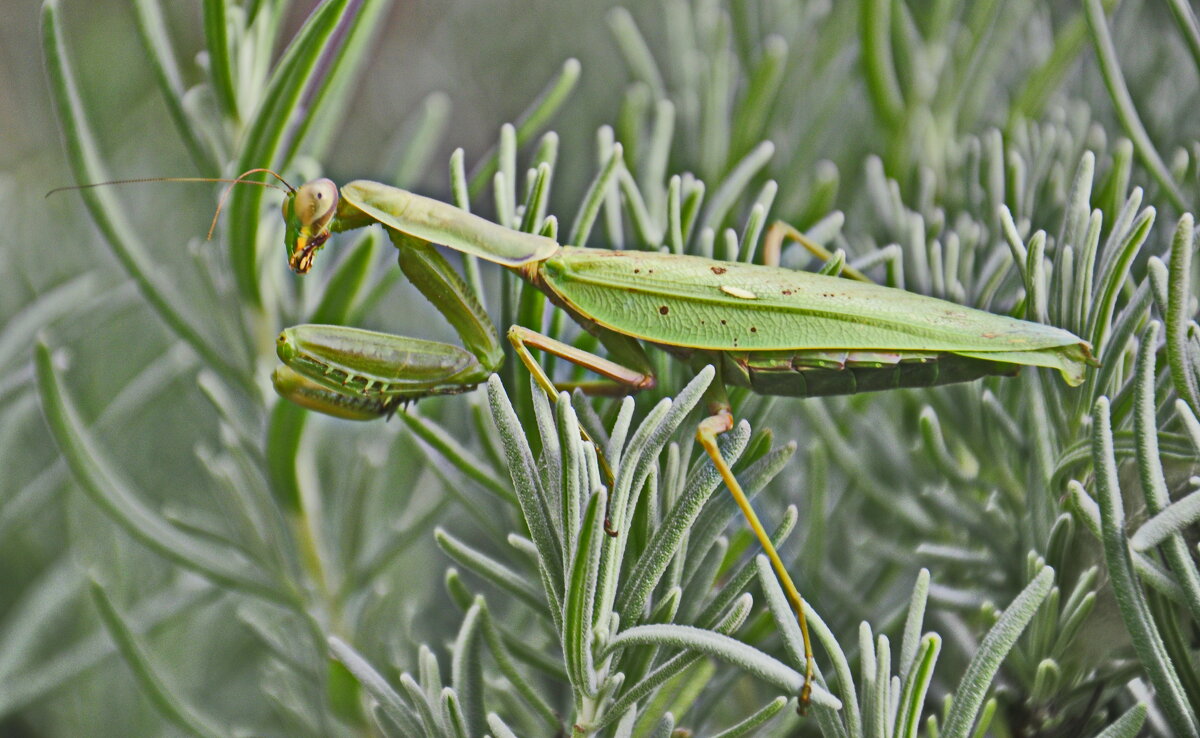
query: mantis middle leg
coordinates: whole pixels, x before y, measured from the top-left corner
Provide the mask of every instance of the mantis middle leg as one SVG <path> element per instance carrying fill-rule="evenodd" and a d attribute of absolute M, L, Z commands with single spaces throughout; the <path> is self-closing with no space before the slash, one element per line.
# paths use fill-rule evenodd
<path fill-rule="evenodd" d="M 655 380 L 652 374 L 629 368 L 605 358 L 580 349 L 524 327 L 515 325 L 509 328 L 507 336 L 518 357 L 550 399 L 555 399 L 559 390 L 530 352 L 529 347 L 539 349 L 604 376 L 607 380 L 580 388 L 598 395 L 611 395 L 616 390 L 623 394 L 640 391 L 654 386 Z M 595 448 L 598 462 L 608 484 L 609 498 L 606 502 L 603 526 L 605 533 L 615 538 L 620 532 L 613 527 L 609 509 L 614 481 L 614 474 L 602 449 L 590 437 L 584 429 L 580 428 L 581 437 Z"/>

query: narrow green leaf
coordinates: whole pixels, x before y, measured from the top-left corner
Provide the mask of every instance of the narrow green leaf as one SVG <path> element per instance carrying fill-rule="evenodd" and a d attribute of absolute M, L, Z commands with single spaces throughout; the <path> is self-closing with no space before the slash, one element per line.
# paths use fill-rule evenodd
<path fill-rule="evenodd" d="M 177 342 L 151 362 L 114 395 L 90 429 L 92 433 L 108 432 L 135 417 L 159 398 L 169 385 L 194 368 L 195 356 L 182 342 Z M 18 491 L 0 503 L 0 539 L 12 528 L 32 519 L 38 510 L 56 496 L 70 471 L 65 460 L 60 456 L 51 464 Z M 11 335 L 7 326 L 3 334 Z"/>
<path fill-rule="evenodd" d="M 287 605 L 293 598 L 277 584 L 264 578 L 259 568 L 235 551 L 216 548 L 185 535 L 147 507 L 99 452 L 75 409 L 64 394 L 51 362 L 49 348 L 39 343 L 35 355 L 43 412 L 55 440 L 83 490 L 108 516 L 134 538 L 158 554 L 179 565 L 197 572 L 220 584 Z"/>
<path fill-rule="evenodd" d="M 307 114 L 302 117 L 283 160 L 291 162 L 299 153 L 323 161 L 330 145 L 337 137 L 344 122 L 354 87 L 362 78 L 362 72 L 369 59 L 369 53 L 377 36 L 384 27 L 391 0 L 364 0 L 351 18 L 344 32 L 344 39 L 332 53 L 319 86 L 306 103 Z"/>
<path fill-rule="evenodd" d="M 1094 407 L 1093 454 L 1101 521 L 1102 539 L 1112 587 L 1126 627 L 1130 634 L 1136 653 L 1157 693 L 1158 699 L 1167 720 L 1176 734 L 1182 736 L 1200 736 L 1195 713 L 1190 707 L 1177 673 L 1171 664 L 1160 634 L 1155 624 L 1135 573 L 1126 537 L 1123 505 L 1113 447 L 1109 403 L 1107 397 L 1101 397 Z"/>
<path fill-rule="evenodd" d="M 370 713 L 376 727 L 385 738 L 406 738 L 411 734 L 388 714 L 378 702 L 372 702 L 370 706 Z"/>
<path fill-rule="evenodd" d="M 543 494 L 537 480 L 536 466 L 520 423 L 498 376 L 492 375 L 488 381 L 488 396 L 494 422 L 501 436 L 519 503 L 534 542 L 539 550 L 538 562 L 544 591 L 554 621 L 561 633 L 562 625 L 562 605 L 559 593 L 563 591 L 563 569 L 562 550 L 545 514 L 542 504 Z"/>
<path fill-rule="evenodd" d="M 51 654 L 40 656 L 36 662 L 21 665 L 18 678 L 11 677 L 8 668 L 0 673 L 6 688 L 0 692 L 0 716 L 7 716 L 60 689 L 117 653 L 113 640 L 102 628 L 75 640 L 63 643 L 61 632 L 51 633 L 56 641 L 55 651 Z M 169 585 L 139 601 L 126 616 L 130 629 L 138 633 L 146 633 L 167 623 L 194 618 L 197 609 L 203 608 L 219 596 L 221 590 L 193 577 L 180 577 Z M 18 649 L 28 649 L 36 645 L 36 640 L 24 638 L 20 628 L 5 627 L 5 639 L 12 638 Z M 13 654 L 8 645 L 0 646 L 0 659 L 20 658 L 20 654 Z M 14 625 L 22 614 L 32 614 L 30 610 L 10 610 L 9 615 Z M 33 624 L 52 627 L 59 621 L 53 618 L 43 618 Z M 66 565 L 76 575 L 80 574 L 75 562 L 70 560 Z M 76 587 L 69 594 L 78 595 L 82 589 Z M 37 597 L 39 604 L 46 604 L 43 598 Z M 81 582 L 81 576 L 74 576 L 76 583 Z M 14 607 L 33 603 L 21 602 Z"/>
<path fill-rule="evenodd" d="M 442 686 L 439 679 L 430 683 L 430 696 L 407 672 L 400 675 L 400 684 L 413 708 L 418 723 L 424 727 L 412 735 L 446 736 L 446 732 L 438 718 L 434 714 L 434 710 L 440 701 L 440 693 Z M 422 666 L 425 662 L 425 655 L 430 653 L 427 647 L 422 643 L 421 650 Z"/>
<path fill-rule="evenodd" d="M 349 314 L 357 301 L 362 297 L 361 292 L 371 270 L 376 265 L 379 240 L 376 233 L 368 232 L 350 248 L 324 286 L 322 299 L 306 321 L 312 323 L 342 325 L 347 323 Z"/>
<path fill-rule="evenodd" d="M 547 599 L 537 592 L 519 573 L 490 556 L 485 554 L 439 527 L 434 529 L 434 537 L 439 546 L 453 559 L 461 565 L 477 574 L 493 585 L 508 592 L 524 602 L 536 613 L 544 613 Z"/>
<path fill-rule="evenodd" d="M 647 738 L 670 738 L 675 726 L 675 719 L 671 712 L 667 712 L 661 716 L 650 731 L 644 733 Z"/>
<path fill-rule="evenodd" d="M 1151 322 L 1144 334 L 1138 353 L 1135 372 L 1134 425 L 1138 448 L 1137 461 L 1141 485 L 1150 517 L 1129 540 L 1133 550 L 1144 553 L 1155 546 L 1163 545 L 1163 552 L 1181 589 L 1193 619 L 1200 620 L 1200 575 L 1184 537 L 1181 533 L 1184 527 L 1200 519 L 1200 492 L 1194 492 L 1172 505 L 1158 444 L 1155 355 L 1158 344 L 1158 322 Z"/>
<path fill-rule="evenodd" d="M 758 730 L 779 713 L 788 703 L 789 699 L 780 695 L 738 723 L 714 735 L 714 738 L 737 738 L 748 735 L 759 735 Z"/>
<path fill-rule="evenodd" d="M 467 477 L 478 483 L 488 492 L 509 503 L 516 503 L 517 499 L 507 484 L 494 476 L 485 463 L 459 443 L 453 435 L 433 420 L 410 409 L 397 415 L 421 441 L 428 444 Z"/>
<path fill-rule="evenodd" d="M 555 711 L 543 698 L 525 676 L 517 670 L 505 641 L 506 636 L 502 633 L 493 620 L 489 612 L 485 601 L 480 598 L 482 604 L 483 630 L 488 647 L 502 672 L 524 700 L 543 720 L 548 731 L 556 731 L 562 728 L 561 719 Z M 491 714 L 487 720 L 493 729 Z M 565 673 L 560 676 L 565 679 Z"/>
<path fill-rule="evenodd" d="M 690 523 L 687 546 L 690 553 L 703 554 L 728 527 L 731 521 L 742 516 L 731 494 L 721 494 L 719 498 L 706 506 L 694 523 Z M 773 450 L 736 475 L 747 497 L 753 502 L 757 496 L 789 463 L 796 449 L 795 442 L 789 442 Z M 697 471 L 706 476 L 698 478 L 695 474 L 687 480 L 684 493 L 664 518 L 661 529 L 667 529 L 677 510 L 681 513 L 687 511 L 687 503 L 695 484 L 707 485 L 707 474 L 716 472 L 706 460 Z M 720 446 L 724 458 L 731 463 L 735 460 L 742 465 L 755 449 L 745 450 L 747 441 L 740 437 L 740 429 L 736 428 L 733 432 L 725 435 L 731 443 L 726 453 L 726 446 Z M 690 566 L 685 575 L 689 580 L 692 576 Z"/>
<path fill-rule="evenodd" d="M 801 674 L 761 651 L 725 635 L 685 625 L 663 624 L 651 624 L 632 627 L 619 634 L 609 642 L 608 647 L 612 649 L 639 644 L 657 645 L 666 648 L 691 650 L 729 662 L 744 671 L 765 681 L 788 694 L 797 694 L 803 681 Z M 813 702 L 836 709 L 841 706 L 838 700 L 822 689 L 814 688 Z"/>
<path fill-rule="evenodd" d="M 390 173 L 388 182 L 402 188 L 413 189 L 430 170 L 430 166 L 444 136 L 452 107 L 449 97 L 444 92 L 432 92 L 423 99 L 417 111 L 408 116 L 397 135 L 389 145 L 383 171 Z M 469 210 L 469 203 L 466 207 L 458 197 L 458 179 L 455 183 L 455 203 L 460 209 Z M 462 168 L 460 148 L 455 153 L 459 160 L 456 166 Z M 461 194 L 465 197 L 465 174 L 459 174 L 463 177 Z"/>
<path fill-rule="evenodd" d="M 772 34 L 762 40 L 761 55 L 750 72 L 743 97 L 735 107 L 735 118 L 731 126 L 735 138 L 732 151 L 736 156 L 749 149 L 768 134 L 768 124 L 774 103 L 784 79 L 789 47 L 782 35 Z"/>
<path fill-rule="evenodd" d="M 91 595 L 104 624 L 133 673 L 140 688 L 163 717 L 185 732 L 196 735 L 217 737 L 229 734 L 228 728 L 217 727 L 212 721 L 199 713 L 180 696 L 172 691 L 158 668 L 151 663 L 150 656 L 145 646 L 129 627 L 101 585 L 93 579 L 90 583 Z"/>
<path fill-rule="evenodd" d="M 701 467 L 700 473 L 695 480 L 689 480 L 685 493 L 672 507 L 656 530 L 632 569 L 632 573 L 623 586 L 621 595 L 617 602 L 617 609 L 625 623 L 637 622 L 648 598 L 699 517 L 704 506 L 722 481 L 720 475 L 710 462 Z M 722 437 L 722 454 L 728 463 L 736 462 L 749 439 L 749 428 L 744 424 L 739 424 L 738 428 Z M 713 542 L 706 541 L 702 555 Z"/>
<path fill-rule="evenodd" d="M 1166 332 L 1166 350 L 1172 381 L 1178 394 L 1195 412 L 1200 411 L 1200 393 L 1189 355 L 1188 332 L 1191 309 L 1191 262 L 1194 245 L 1194 223 L 1191 213 L 1184 213 L 1177 225 L 1171 245 L 1167 302 L 1165 314 Z"/>
<path fill-rule="evenodd" d="M 632 175 L 627 168 L 621 167 L 617 174 L 620 191 L 624 196 L 624 204 L 632 222 L 639 242 L 642 247 L 657 248 L 662 242 L 663 234 L 659 227 L 655 224 L 640 190 Z"/>
<path fill-rule="evenodd" d="M 568 574 L 567 585 L 564 597 L 563 632 L 563 653 L 575 692 L 590 698 L 596 697 L 600 686 L 596 678 L 592 645 L 597 569 L 600 557 L 601 529 L 599 512 L 603 497 L 599 491 L 589 498 Z"/>
<path fill-rule="evenodd" d="M 20 667 L 33 660 L 34 649 L 41 638 L 52 625 L 54 616 L 70 607 L 73 599 L 78 596 L 83 584 L 83 571 L 67 556 L 62 556 L 36 574 L 22 590 L 13 598 L 0 626 L 0 678 L 7 683 L 16 681 L 11 675 Z"/>
<path fill-rule="evenodd" d="M 155 0 L 135 0 L 134 5 L 139 33 L 148 53 L 149 60 L 170 116 L 201 177 L 217 177 L 221 174 L 218 162 L 206 145 L 200 132 L 193 123 L 183 105 L 184 87 L 164 20 L 159 2 Z M 222 1 L 205 0 L 206 23 L 209 5 L 221 5 Z"/>
<path fill-rule="evenodd" d="M 1054 570 L 1045 566 L 1006 609 L 981 643 L 962 678 L 941 732 L 944 738 L 966 738 L 975 722 L 991 683 L 1006 656 L 1033 617 L 1053 586 Z"/>
<path fill-rule="evenodd" d="M 229 119 L 235 121 L 241 119 L 237 104 L 237 96 L 234 85 L 229 39 L 227 33 L 226 0 L 203 0 L 203 20 L 211 82 L 214 95 L 223 114 Z"/>
<path fill-rule="evenodd" d="M 718 617 L 737 597 L 741 595 L 757 575 L 757 556 L 743 563 L 733 574 L 729 576 L 722 589 L 704 608 L 694 619 L 694 622 L 703 626 L 710 626 Z M 794 528 L 798 519 L 798 513 L 795 505 L 789 505 L 785 510 L 782 520 L 771 536 L 772 543 L 778 551 Z"/>
<path fill-rule="evenodd" d="M 497 171 L 493 178 L 494 192 L 496 208 L 496 221 L 508 228 L 514 228 L 516 205 L 518 197 L 516 163 L 517 148 L 515 127 L 509 123 L 504 123 L 500 129 L 497 159 Z"/>
<path fill-rule="evenodd" d="M 454 738 L 471 738 L 472 734 L 468 732 L 465 716 L 457 695 L 453 689 L 447 687 L 441 692 L 440 707 L 440 712 L 443 722 L 447 726 L 448 734 Z"/>
<path fill-rule="evenodd" d="M 549 164 L 543 163 L 535 170 L 535 178 L 524 206 L 524 214 L 518 229 L 530 233 L 536 233 L 540 230 L 548 204 L 550 178 L 552 169 Z"/>
<path fill-rule="evenodd" d="M 838 725 L 840 730 L 844 721 L 845 733 L 850 736 L 862 735 L 862 717 L 859 711 L 859 704 L 848 662 L 843 651 L 824 622 L 806 601 L 805 617 L 809 631 L 825 646 L 833 661 L 842 699 L 827 691 L 823 680 L 818 676 L 817 683 L 812 685 L 811 702 L 823 724 L 832 723 Z M 766 556 L 761 554 L 755 557 L 756 572 L 773 619 L 792 661 L 801 669 L 805 669 L 805 656 L 802 633 L 795 614 Z M 814 673 L 819 674 L 814 664 Z M 798 690 L 790 693 L 798 695 Z"/>
<path fill-rule="evenodd" d="M 1167 4 L 1170 9 L 1182 36 L 1192 57 L 1196 69 L 1200 71 L 1200 24 L 1197 20 L 1194 10 L 1183 0 L 1167 0 Z"/>
<path fill-rule="evenodd" d="M 615 143 L 610 157 L 591 183 L 583 199 L 566 242 L 568 245 L 585 246 L 596 217 L 608 191 L 609 183 L 619 167 L 623 167 L 623 150 L 620 143 Z"/>
<path fill-rule="evenodd" d="M 1141 734 L 1141 728 L 1148 713 L 1148 706 L 1144 702 L 1139 702 L 1101 732 L 1097 734 L 1096 738 L 1135 738 Z"/>
<path fill-rule="evenodd" d="M 1106 245 L 1106 255 L 1113 253 L 1111 266 L 1102 266 L 1098 281 L 1098 297 L 1091 311 L 1087 332 L 1099 356 L 1105 356 L 1106 343 L 1112 328 L 1111 323 L 1118 297 L 1127 280 L 1133 262 L 1147 238 L 1155 220 L 1156 210 L 1148 206 L 1137 218 L 1130 227 L 1127 235 L 1111 253 Z M 1137 195 L 1140 202 L 1140 189 Z"/>
<path fill-rule="evenodd" d="M 28 361 L 27 347 L 33 343 L 38 332 L 58 320 L 70 317 L 78 311 L 93 308 L 93 299 L 100 295 L 103 287 L 95 274 L 87 273 L 47 289 L 6 319 L 0 332 L 0 368 L 7 374 L 13 373 L 18 363 Z"/>
<path fill-rule="evenodd" d="M 668 168 L 671 148 L 675 130 L 675 106 L 670 100 L 660 99 L 656 102 L 649 140 L 636 155 L 631 158 L 638 163 L 640 189 L 645 193 L 648 209 L 660 225 L 667 221 L 665 210 L 667 190 L 663 185 L 663 181 L 676 180 L 675 176 L 668 177 Z"/>
<path fill-rule="evenodd" d="M 1082 11 L 1060 26 L 1055 36 L 1052 50 L 1045 60 L 1028 74 L 1023 85 L 1014 97 L 1009 116 L 1010 123 L 1019 119 L 1040 120 L 1047 103 L 1074 65 L 1088 38 L 1088 26 Z M 1116 4 L 1116 0 L 1104 0 L 1104 11 L 1109 13 Z"/>
<path fill-rule="evenodd" d="M 564 63 L 559 73 L 517 119 L 515 142 L 518 148 L 523 146 L 537 134 L 559 110 L 575 88 L 581 73 L 581 64 L 577 59 L 569 58 Z M 469 195 L 474 198 L 493 177 L 498 165 L 498 149 L 493 149 L 483 156 L 470 175 L 468 189 Z"/>
<path fill-rule="evenodd" d="M 497 714 L 488 712 L 487 719 L 488 728 L 494 733 L 494 738 L 518 738 L 517 734 L 511 730 Z"/>
<path fill-rule="evenodd" d="M 481 629 L 483 598 L 477 597 L 475 603 L 468 611 L 461 624 L 454 646 L 451 667 L 451 683 L 460 703 L 463 719 L 467 729 L 467 735 L 473 736 L 482 734 L 485 716 L 483 686 L 483 641 Z"/>
<path fill-rule="evenodd" d="M 422 735 L 420 719 L 405 703 L 403 699 L 371 665 L 350 645 L 336 636 L 330 636 L 328 640 L 330 654 L 344 665 L 370 695 L 374 698 L 389 717 L 412 735 Z"/>
<path fill-rule="evenodd" d="M 717 663 L 707 659 L 701 659 L 682 670 L 654 694 L 644 705 L 641 716 L 634 726 L 634 734 L 639 736 L 654 734 L 658 728 L 653 728 L 654 722 L 658 716 L 689 715 L 689 711 L 695 706 L 697 696 L 712 680 L 718 669 Z"/>
<path fill-rule="evenodd" d="M 635 21 L 629 11 L 622 7 L 615 7 L 609 12 L 607 20 L 619 47 L 634 77 L 649 86 L 653 99 L 665 99 L 667 95 L 662 75 L 655 61 L 649 45 L 641 34 Z"/>
<path fill-rule="evenodd" d="M 1159 183 L 1165 194 L 1177 210 L 1186 210 L 1183 197 L 1143 125 L 1128 89 L 1117 58 L 1116 48 L 1109 31 L 1104 9 L 1100 0 L 1084 0 L 1084 8 L 1101 71 L 1118 117 L 1134 145 L 1140 159 Z"/>
<path fill-rule="evenodd" d="M 623 726 L 626 719 L 633 720 L 629 715 L 634 712 L 634 706 L 664 684 L 703 657 L 700 653 L 685 651 L 667 659 L 639 682 L 633 684 L 619 696 L 593 728 L 598 732 L 620 718 Z M 748 593 L 739 597 L 722 619 L 713 628 L 711 632 L 727 635 L 737 630 L 744 622 L 750 611 L 753 601 Z"/>
<path fill-rule="evenodd" d="M 419 664 L 420 684 L 424 697 L 423 701 L 431 708 L 436 705 L 440 699 L 443 683 L 437 658 L 430 648 L 423 644 L 419 650 Z"/>
<path fill-rule="evenodd" d="M 862 63 L 871 101 L 879 118 L 889 127 L 895 127 L 902 117 L 905 105 L 895 69 L 891 45 L 891 7 L 894 0 L 871 0 L 861 4 L 860 25 L 862 32 L 861 45 Z"/>
<path fill-rule="evenodd" d="M 769 141 L 763 141 L 740 160 L 730 171 L 713 193 L 701 222 L 703 227 L 710 227 L 715 230 L 723 224 L 730 211 L 754 178 L 770 162 L 775 152 L 775 145 Z"/>
<path fill-rule="evenodd" d="M 894 735 L 903 738 L 916 738 L 920 727 L 920 719 L 941 645 L 941 638 L 935 634 L 927 634 L 921 641 L 921 645 L 914 662 L 905 679 L 903 688 L 900 695 L 900 711 L 896 718 Z"/>

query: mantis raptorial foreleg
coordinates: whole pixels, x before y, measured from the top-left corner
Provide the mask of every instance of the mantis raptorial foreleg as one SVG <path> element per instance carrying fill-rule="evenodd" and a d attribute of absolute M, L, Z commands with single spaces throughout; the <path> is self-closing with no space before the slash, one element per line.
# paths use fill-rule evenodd
<path fill-rule="evenodd" d="M 279 394 L 308 408 L 347 419 L 369 419 L 392 414 L 402 403 L 424 396 L 462 392 L 482 382 L 503 363 L 504 354 L 497 332 L 473 291 L 431 243 L 390 228 L 388 233 L 399 252 L 398 262 L 405 275 L 454 328 L 463 346 L 337 326 L 307 325 L 285 329 L 278 338 L 277 353 L 286 366 L 272 377 Z"/>
<path fill-rule="evenodd" d="M 390 228 L 386 231 L 398 251 L 398 262 L 405 275 L 448 321 L 459 336 L 465 348 L 477 357 L 482 365 L 495 369 L 503 363 L 503 351 L 495 326 L 480 303 L 477 294 L 450 265 L 431 243 Z"/>

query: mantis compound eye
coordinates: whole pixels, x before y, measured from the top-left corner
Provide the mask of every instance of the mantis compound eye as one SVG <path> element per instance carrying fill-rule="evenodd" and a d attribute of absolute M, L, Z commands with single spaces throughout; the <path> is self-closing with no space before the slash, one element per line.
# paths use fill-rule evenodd
<path fill-rule="evenodd" d="M 301 225 L 312 230 L 324 228 L 335 212 L 339 196 L 337 187 L 331 180 L 322 178 L 308 183 L 299 188 L 296 193 L 294 203 L 296 217 L 300 220 Z"/>

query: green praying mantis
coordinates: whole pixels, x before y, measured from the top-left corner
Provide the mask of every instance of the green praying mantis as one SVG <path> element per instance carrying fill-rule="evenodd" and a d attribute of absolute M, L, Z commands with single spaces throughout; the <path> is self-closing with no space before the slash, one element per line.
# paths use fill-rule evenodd
<path fill-rule="evenodd" d="M 705 397 L 710 415 L 700 422 L 696 438 L 720 474 L 769 559 L 800 625 L 806 661 L 800 705 L 807 704 L 813 679 L 813 655 L 800 594 L 717 445 L 717 437 L 734 426 L 727 386 L 740 386 L 762 394 L 805 397 L 966 382 L 986 375 L 1015 374 L 1023 365 L 1056 368 L 1070 386 L 1081 383 L 1086 365 L 1096 363 L 1089 344 L 1067 331 L 874 284 L 767 265 L 737 264 L 684 255 L 562 246 L 551 238 L 511 230 L 445 203 L 382 184 L 359 180 L 338 188 L 330 179 L 319 179 L 289 191 L 283 204 L 289 265 L 298 274 L 310 270 L 317 252 L 333 234 L 379 223 L 397 248 L 400 270 L 457 331 L 462 346 L 339 326 L 303 325 L 283 330 L 277 340 L 280 365 L 272 378 L 278 394 L 298 404 L 337 417 L 362 420 L 389 416 L 401 405 L 425 396 L 463 392 L 477 386 L 502 365 L 504 354 L 498 333 L 476 295 L 433 244 L 490 261 L 516 273 L 600 341 L 609 357 L 601 357 L 516 324 L 506 334 L 517 355 L 543 389 L 553 397 L 557 388 L 530 351 L 537 349 L 583 367 L 604 378 L 587 386 L 596 394 L 623 394 L 651 388 L 656 381 L 645 348 L 660 348 L 698 370 L 711 363 L 717 371 Z M 784 237 L 803 238 L 798 232 L 778 223 L 767 237 L 774 255 Z"/>

